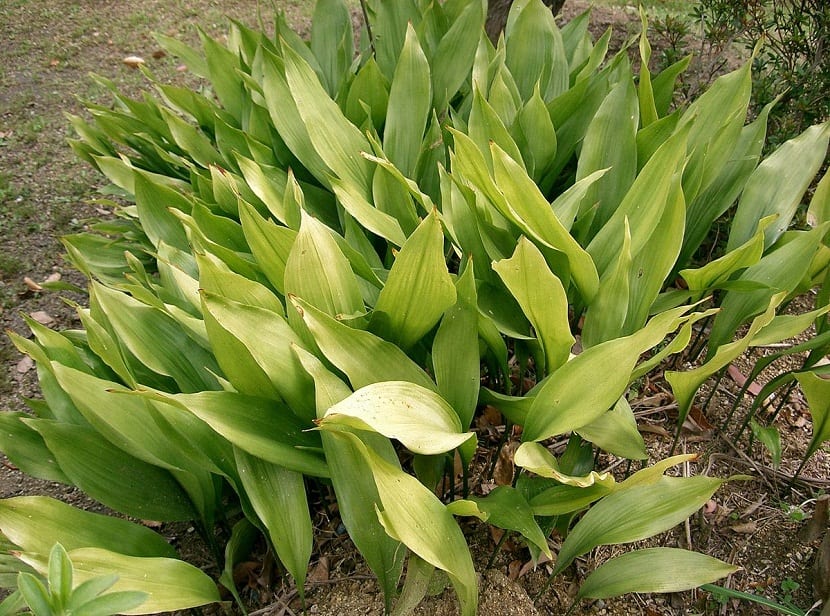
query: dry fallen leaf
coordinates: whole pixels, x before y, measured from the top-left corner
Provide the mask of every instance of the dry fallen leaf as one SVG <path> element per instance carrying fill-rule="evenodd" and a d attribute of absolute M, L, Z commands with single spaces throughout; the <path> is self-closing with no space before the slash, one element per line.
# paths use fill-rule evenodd
<path fill-rule="evenodd" d="M 729 529 L 736 533 L 745 534 L 754 534 L 757 530 L 757 523 L 754 521 L 750 521 L 748 522 L 729 526 Z"/>
<path fill-rule="evenodd" d="M 23 280 L 24 284 L 28 287 L 29 290 L 37 292 L 38 291 L 42 291 L 43 287 L 38 283 L 29 277 L 24 277 Z"/>
<path fill-rule="evenodd" d="M 123 58 L 122 63 L 132 68 L 137 68 L 141 65 L 145 64 L 145 60 L 139 56 L 131 55 Z"/>
<path fill-rule="evenodd" d="M 37 311 L 30 313 L 30 317 L 39 323 L 46 326 L 50 326 L 56 322 L 54 318 L 50 315 L 44 311 Z"/>
<path fill-rule="evenodd" d="M 813 576 L 813 592 L 815 600 L 822 600 L 827 605 L 830 601 L 830 531 L 827 531 L 820 547 L 817 553 L 812 572 Z"/>
<path fill-rule="evenodd" d="M 54 283 L 60 281 L 62 276 L 61 276 L 60 272 L 54 272 L 48 276 L 44 281 L 46 283 Z"/>
<path fill-rule="evenodd" d="M 320 583 L 329 581 L 329 575 L 330 569 L 328 556 L 321 556 L 317 564 L 308 575 L 308 581 L 313 583 L 315 582 Z"/>
<path fill-rule="evenodd" d="M 157 50 L 152 53 L 152 57 L 155 59 L 160 59 L 165 57 L 167 53 L 163 50 L 159 49 L 160 50 Z"/>
<path fill-rule="evenodd" d="M 34 366 L 34 362 L 31 357 L 25 355 L 17 364 L 16 369 L 18 373 L 23 374 L 31 370 Z"/>

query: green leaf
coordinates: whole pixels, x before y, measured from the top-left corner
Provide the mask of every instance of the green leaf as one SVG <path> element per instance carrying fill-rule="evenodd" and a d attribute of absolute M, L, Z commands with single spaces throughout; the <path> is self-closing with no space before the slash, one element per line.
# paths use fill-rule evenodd
<path fill-rule="evenodd" d="M 314 416 L 311 383 L 290 348 L 291 344 L 302 344 L 301 340 L 282 315 L 258 307 L 239 303 L 223 297 L 203 293 L 203 301 L 205 320 L 214 351 L 225 373 L 240 393 L 268 397 L 271 392 L 283 399 L 297 416 L 310 421 Z"/>
<path fill-rule="evenodd" d="M 404 561 L 405 551 L 399 542 L 387 535 L 379 521 L 375 509 L 375 503 L 380 501 L 369 464 L 351 440 L 340 438 L 326 431 L 320 432 L 341 516 L 351 538 L 377 577 L 384 594 L 385 605 L 389 608 L 396 592 Z M 328 409 L 348 397 L 352 393 L 347 385 L 331 372 L 314 356 L 298 347 L 293 348 L 305 368 L 315 381 L 317 413 L 321 418 Z M 369 432 L 361 432 L 357 437 L 392 465 L 399 464 L 397 455 L 390 441 L 381 435 Z"/>
<path fill-rule="evenodd" d="M 540 2 L 517 2 L 512 8 L 506 29 L 506 64 L 515 79 L 523 100 L 529 100 L 537 83 L 540 82 L 543 99 L 549 101 L 567 90 L 569 85 L 569 70 L 567 58 L 561 34 L 549 9 Z"/>
<path fill-rule="evenodd" d="M 293 50 L 287 46 L 283 46 L 285 79 L 299 115 L 304 125 L 316 154 L 335 175 L 345 182 L 353 184 L 365 195 L 370 195 L 372 170 L 370 164 L 361 156 L 361 152 L 371 152 L 371 145 L 355 126 L 349 122 L 335 102 L 328 96 L 311 67 Z"/>
<path fill-rule="evenodd" d="M 391 86 L 383 142 L 384 151 L 391 161 L 408 177 L 413 177 L 427 121 L 430 113 L 432 99 L 430 65 L 422 49 L 411 22 L 407 27 L 405 41 L 398 60 Z"/>
<path fill-rule="evenodd" d="M 145 614 L 186 609 L 220 601 L 219 593 L 213 581 L 198 568 L 177 559 L 128 556 L 100 548 L 81 548 L 68 551 L 73 564 L 76 577 L 81 583 L 89 579 L 112 574 L 118 575 L 118 579 L 112 588 L 113 592 L 140 592 L 149 594 L 148 599 L 139 606 L 123 612 L 127 614 Z M 42 571 L 45 566 L 41 556 L 26 552 L 20 555 L 23 561 Z"/>
<path fill-rule="evenodd" d="M 233 576 L 234 569 L 249 556 L 256 540 L 260 535 L 259 529 L 247 518 L 243 517 L 233 525 L 230 538 L 225 546 L 224 555 L 224 566 L 218 582 L 232 593 L 238 605 L 242 606 L 242 600 L 236 587 Z"/>
<path fill-rule="evenodd" d="M 408 239 L 399 252 L 388 275 L 386 283 L 380 294 L 370 321 L 370 329 L 387 340 L 407 349 L 413 345 L 435 326 L 445 311 L 456 302 L 456 291 L 444 260 L 443 244 L 444 240 L 437 212 L 432 212 Z"/>
<path fill-rule="evenodd" d="M 545 364 L 536 368 L 541 375 L 551 372 L 562 366 L 568 359 L 574 339 L 570 332 L 568 317 L 568 302 L 562 282 L 550 271 L 541 252 L 526 237 L 521 237 L 512 257 L 494 263 L 493 268 L 516 299 L 535 330 L 544 351 Z"/>
<path fill-rule="evenodd" d="M 49 582 L 50 591 L 55 602 L 55 607 L 60 610 L 64 608 L 70 596 L 73 586 L 73 567 L 65 549 L 59 542 L 54 544 L 49 554 L 47 578 Z"/>
<path fill-rule="evenodd" d="M 464 432 L 457 415 L 445 400 L 432 391 L 411 383 L 400 381 L 388 381 L 368 385 L 359 389 L 327 410 L 326 415 L 317 423 L 321 429 L 335 428 L 342 424 L 359 429 L 376 431 L 389 438 L 395 438 L 412 452 L 427 455 L 443 453 L 459 447 L 472 437 L 472 433 Z"/>
<path fill-rule="evenodd" d="M 540 441 L 555 435 L 578 429 L 594 421 L 617 402 L 628 387 L 630 376 L 641 354 L 659 343 L 682 323 L 687 306 L 654 316 L 642 330 L 629 336 L 608 341 L 585 350 L 548 376 L 539 386 L 524 427 L 523 441 Z M 614 370 L 609 371 L 607 366 L 614 366 Z"/>
<path fill-rule="evenodd" d="M 697 476 L 684 478 L 663 477 L 654 483 L 636 486 L 615 492 L 605 497 L 588 511 L 569 533 L 559 552 L 554 574 L 561 572 L 577 557 L 600 545 L 613 545 L 632 542 L 649 537 L 669 529 L 684 520 L 705 503 L 722 483 L 722 479 Z"/>
<path fill-rule="evenodd" d="M 598 286 L 597 270 L 591 257 L 568 232 L 556 216 L 551 206 L 541 193 L 538 186 L 530 179 L 524 169 L 497 146 L 491 145 L 492 151 L 495 181 L 502 193 L 512 216 L 519 226 L 532 238 L 564 254 L 567 258 L 571 275 L 585 300 L 589 301 L 596 293 Z M 600 176 L 596 175 L 585 178 L 585 182 L 574 185 L 570 190 L 577 191 L 580 201 L 591 184 Z M 465 140 L 456 138 L 456 147 Z"/>
<path fill-rule="evenodd" d="M 22 572 L 18 574 L 17 583 L 18 589 L 32 613 L 36 616 L 52 616 L 54 613 L 49 592 L 42 582 L 32 574 Z"/>
<path fill-rule="evenodd" d="M 687 590 L 709 583 L 735 572 L 739 568 L 706 555 L 676 548 L 657 547 L 633 551 L 607 561 L 590 574 L 580 588 L 577 598 L 603 599 L 632 592 L 639 593 L 666 593 Z"/>
<path fill-rule="evenodd" d="M 17 413 L 5 412 L 0 415 L 0 449 L 16 467 L 26 474 L 49 481 L 55 481 L 67 484 L 71 482 L 58 465 L 43 439 L 38 432 L 27 425 L 22 420 L 32 417 L 24 413 Z"/>
<path fill-rule="evenodd" d="M 749 240 L 755 232 L 755 226 L 760 218 L 773 214 L 778 214 L 776 222 L 765 230 L 765 247 L 771 246 L 789 226 L 804 193 L 825 161 L 830 140 L 830 122 L 807 128 L 800 136 L 785 143 L 761 163 L 746 183 L 730 229 L 727 252 Z"/>
<path fill-rule="evenodd" d="M 780 291 L 790 294 L 802 280 L 803 272 L 807 271 L 818 247 L 830 224 L 804 232 L 794 232 L 787 237 L 788 241 L 763 257 L 760 261 L 744 270 L 738 280 L 744 282 L 760 283 L 768 288 L 743 292 L 735 291 L 726 293 L 721 304 L 721 308 L 712 325 L 709 341 L 708 356 L 712 356 L 718 347 L 730 341 L 739 327 L 751 318 L 765 310 L 774 294 Z"/>
<path fill-rule="evenodd" d="M 749 348 L 754 337 L 762 328 L 770 323 L 775 315 L 775 309 L 783 299 L 785 294 L 781 293 L 773 296 L 768 305 L 766 311 L 753 320 L 746 335 L 742 338 L 728 344 L 721 345 L 706 363 L 690 371 L 665 371 L 665 377 L 671 387 L 678 404 L 678 425 L 682 425 L 691 407 L 695 394 L 701 385 L 711 376 L 727 365 Z"/>
<path fill-rule="evenodd" d="M 134 610 L 143 604 L 149 597 L 148 593 L 140 591 L 123 591 L 108 593 L 98 597 L 76 608 L 72 612 L 74 616 L 108 616 L 112 614 L 122 614 Z"/>
<path fill-rule="evenodd" d="M 140 395 L 174 405 L 191 413 L 203 421 L 234 445 L 262 459 L 300 473 L 321 477 L 328 477 L 328 468 L 318 452 L 320 446 L 319 437 L 308 431 L 311 426 L 297 418 L 283 403 L 275 400 L 245 395 L 230 391 L 205 391 L 192 394 L 169 394 L 159 391 L 141 390 Z"/>
<path fill-rule="evenodd" d="M 397 346 L 368 332 L 350 327 L 296 298 L 291 299 L 313 336 L 316 343 L 325 357 L 348 377 L 352 388 L 356 389 L 376 382 L 397 380 L 410 382 L 435 391 L 436 387 L 430 377 Z"/>
<path fill-rule="evenodd" d="M 47 554 L 55 543 L 59 542 L 71 551 L 81 547 L 97 547 L 135 556 L 155 556 L 176 557 L 175 549 L 161 536 L 148 528 L 115 517 L 84 511 L 45 496 L 21 496 L 0 500 L 0 530 L 7 539 L 30 553 Z"/>
<path fill-rule="evenodd" d="M 311 49 L 319 62 L 322 70 L 327 91 L 331 97 L 335 98 L 352 61 L 354 49 L 353 30 L 350 13 L 348 8 L 343 0 L 321 0 L 316 3 L 311 25 Z"/>
<path fill-rule="evenodd" d="M 434 494 L 416 479 L 384 460 L 360 441 L 356 436 L 348 433 L 337 433 L 337 438 L 346 438 L 352 441 L 369 464 L 377 486 L 380 502 L 376 507 L 379 519 L 390 536 L 399 540 L 424 560 L 447 573 L 459 597 L 462 616 L 474 616 L 477 608 L 477 579 L 470 554 L 463 535 L 452 515 Z"/>
<path fill-rule="evenodd" d="M 61 468 L 72 482 L 93 498 L 118 511 L 137 518 L 170 521 L 192 520 L 196 517 L 191 501 L 169 471 L 147 463 L 132 456 L 111 444 L 91 428 L 51 421 L 31 419 L 26 422 L 40 433 Z M 122 478 L 118 483 L 111 480 L 114 475 Z"/>
<path fill-rule="evenodd" d="M 284 280 L 286 263 L 297 234 L 297 232 L 287 227 L 277 225 L 271 221 L 264 218 L 249 204 L 240 200 L 239 207 L 240 220 L 245 238 L 258 265 L 271 284 L 280 294 L 285 295 L 285 284 Z"/>
<path fill-rule="evenodd" d="M 774 468 L 779 468 L 782 455 L 782 448 L 780 434 L 778 430 L 775 426 L 764 426 L 758 423 L 755 419 L 750 419 L 750 426 L 753 436 L 764 446 L 771 455 Z"/>
<path fill-rule="evenodd" d="M 584 476 L 573 476 L 562 472 L 556 459 L 546 448 L 536 442 L 523 442 L 514 454 L 514 461 L 517 466 L 524 468 L 542 477 L 553 479 L 563 484 L 583 488 L 587 488 L 597 485 L 610 488 L 616 483 L 614 477 L 608 473 L 600 473 L 593 471 Z"/>
<path fill-rule="evenodd" d="M 627 400 L 623 397 L 616 403 L 612 409 L 591 423 L 580 428 L 578 432 L 580 436 L 604 450 L 618 456 L 629 459 L 644 460 L 648 458 L 643 439 L 638 430 L 636 419 Z"/>
<path fill-rule="evenodd" d="M 811 415 L 813 426 L 813 435 L 804 458 L 810 458 L 822 445 L 825 441 L 830 440 L 830 382 L 813 372 L 806 372 L 795 375 L 807 400 Z"/>
<path fill-rule="evenodd" d="M 383 126 L 387 114 L 389 94 L 389 83 L 381 72 L 374 57 L 370 57 L 357 73 L 349 88 L 345 105 L 345 113 L 348 119 L 356 125 L 362 126 L 364 121 L 368 116 L 373 126 L 379 130 Z"/>
<path fill-rule="evenodd" d="M 486 521 L 490 524 L 499 528 L 516 531 L 536 546 L 550 558 L 551 553 L 545 536 L 535 519 L 533 510 L 524 497 L 516 488 L 509 486 L 499 486 L 484 497 L 471 497 L 470 500 L 475 503 L 478 509 L 486 514 Z"/>
<path fill-rule="evenodd" d="M 331 316 L 342 315 L 348 317 L 364 312 L 364 306 L 357 280 L 347 259 L 336 242 L 330 229 L 309 215 L 303 213 L 301 227 L 288 258 L 285 273 L 285 283 L 286 293 L 300 298 Z M 289 319 L 295 318 L 296 312 L 289 311 Z"/>
<path fill-rule="evenodd" d="M 622 201 L 635 179 L 637 172 L 636 140 L 639 117 L 636 91 L 631 79 L 622 79 L 609 93 L 599 108 L 595 117 L 586 131 L 579 157 L 576 178 L 577 182 L 598 170 L 609 170 L 588 189 L 584 202 L 588 207 L 597 207 L 592 227 L 596 230 L 606 223 Z"/>
<path fill-rule="evenodd" d="M 440 113 L 445 109 L 469 75 L 482 31 L 486 12 L 485 3 L 481 0 L 465 1 L 463 11 L 452 21 L 450 26 L 439 42 L 431 60 L 433 98 L 432 105 Z"/>
<path fill-rule="evenodd" d="M 281 562 L 295 579 L 300 596 L 304 595 L 303 588 L 313 545 L 313 532 L 302 474 L 295 472 L 253 456 L 237 447 L 235 456 L 242 487 L 254 510 L 265 526 L 272 544 Z"/>
<path fill-rule="evenodd" d="M 433 342 L 432 353 L 433 368 L 438 389 L 442 396 L 452 407 L 459 417 L 463 429 L 470 426 L 475 412 L 479 391 L 481 373 L 478 328 L 479 317 L 473 263 L 469 262 L 468 266 L 456 281 L 457 302 L 445 312 Z"/>

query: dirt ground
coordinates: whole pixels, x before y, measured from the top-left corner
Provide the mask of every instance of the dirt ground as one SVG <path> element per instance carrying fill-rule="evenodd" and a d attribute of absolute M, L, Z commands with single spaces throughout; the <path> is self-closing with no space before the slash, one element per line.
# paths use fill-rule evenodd
<path fill-rule="evenodd" d="M 112 80 L 132 96 L 148 89 L 142 76 L 121 61 L 128 55 L 143 56 L 154 73 L 166 81 L 187 82 L 174 58 L 162 57 L 150 33 L 161 32 L 195 42 L 197 25 L 216 38 L 224 33 L 224 14 L 254 26 L 258 8 L 255 0 L 133 0 L 127 4 L 99 0 L 0 0 L 0 326 L 26 336 L 25 313 L 59 330 L 80 325 L 61 296 L 83 303 L 83 294 L 37 292 L 36 283 L 55 279 L 84 286 L 84 280 L 65 262 L 59 236 L 80 230 L 91 220 L 110 213 L 100 198 L 103 179 L 73 156 L 65 141 L 72 134 L 64 114 L 82 114 L 81 99 L 106 104 L 107 94 L 87 76 L 91 71 Z M 733 443 L 730 435 L 716 434 L 716 428 L 733 401 L 737 387 L 728 377 L 718 386 L 709 405 L 686 428 L 680 447 L 702 457 L 683 472 L 720 476 L 751 475 L 753 480 L 729 482 L 688 524 L 653 541 L 653 545 L 692 547 L 743 567 L 725 582 L 730 588 L 755 593 L 819 613 L 812 589 L 811 571 L 819 545 L 818 536 L 808 534 L 817 499 L 830 488 L 830 451 L 821 450 L 801 473 L 805 479 L 788 492 L 786 476 L 794 471 L 809 439 L 811 426 L 804 402 L 796 392 L 776 418 L 784 441 L 784 459 L 778 471 L 757 444 Z M 496 539 L 483 526 L 471 525 L 467 530 L 481 580 L 481 615 L 565 614 L 585 573 L 618 551 L 604 547 L 588 555 L 545 590 L 550 565 L 529 566 L 527 550 L 508 539 L 488 569 Z M 350 542 L 335 532 L 336 522 L 319 517 L 319 552 L 313 558 L 308 594 L 308 613 L 323 615 L 382 614 L 382 599 Z M 582 604 L 571 613 L 604 615 L 763 614 L 774 612 L 746 602 L 715 602 L 707 592 L 700 591 L 664 596 L 634 596 Z M 657 374 L 634 407 L 654 460 L 667 456 L 676 419 L 670 397 Z M 36 370 L 4 337 L 0 338 L 0 411 L 24 410 L 24 397 L 38 397 Z M 44 493 L 82 506 L 95 507 L 72 489 L 27 478 L 3 458 L 0 468 L 0 497 Z M 247 595 L 256 614 L 294 614 L 301 610 L 291 586 L 273 591 L 255 587 Z M 593 30 L 614 26 L 618 42 L 637 31 L 637 13 L 633 8 L 604 6 L 594 9 Z M 161 528 L 188 560 L 199 561 L 201 548 L 191 528 Z M 447 590 L 423 603 L 415 614 L 441 616 L 458 613 L 453 593 Z M 308 32 L 309 0 L 278 1 L 301 32 Z M 586 8 L 586 0 L 568 0 L 564 20 Z M 737 366 L 745 375 L 751 365 L 751 356 Z"/>

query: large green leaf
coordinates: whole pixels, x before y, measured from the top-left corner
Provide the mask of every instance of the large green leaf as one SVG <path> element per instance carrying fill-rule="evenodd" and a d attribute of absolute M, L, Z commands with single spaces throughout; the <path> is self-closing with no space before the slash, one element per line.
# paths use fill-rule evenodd
<path fill-rule="evenodd" d="M 661 593 L 678 592 L 691 589 L 714 581 L 737 571 L 737 567 L 706 555 L 676 548 L 657 547 L 633 551 L 609 560 L 592 572 L 581 586 L 577 596 L 581 598 L 603 599 L 631 592 L 642 593 Z"/>
<path fill-rule="evenodd" d="M 311 42 L 311 48 L 321 66 L 327 91 L 331 97 L 335 98 L 338 93 L 341 84 L 352 61 L 354 47 L 352 22 L 348 7 L 343 0 L 317 0 L 312 21 Z"/>
<path fill-rule="evenodd" d="M 414 477 L 405 473 L 379 456 L 354 435 L 345 432 L 334 433 L 336 438 L 345 438 L 351 440 L 369 464 L 377 486 L 380 502 L 377 506 L 378 517 L 389 535 L 399 540 L 424 560 L 447 573 L 459 597 L 462 616 L 475 616 L 477 605 L 477 579 L 470 554 L 463 535 L 452 515 L 434 494 Z"/>
<path fill-rule="evenodd" d="M 69 550 L 86 547 L 96 547 L 134 556 L 149 557 L 153 556 L 176 557 L 176 551 L 164 538 L 147 527 L 114 517 L 82 510 L 46 496 L 21 496 L 0 500 L 0 533 L 28 553 L 47 554 L 57 541 Z"/>
<path fill-rule="evenodd" d="M 830 140 L 830 122 L 808 128 L 802 134 L 779 147 L 772 155 L 764 159 L 747 181 L 730 229 L 727 251 L 733 249 L 747 241 L 754 235 L 757 222 L 760 218 L 773 214 L 779 215 L 774 224 L 765 230 L 765 247 L 771 246 L 789 226 L 804 193 L 825 161 Z"/>
<path fill-rule="evenodd" d="M 407 381 L 429 389 L 437 389 L 432 379 L 397 346 L 380 338 L 369 332 L 353 328 L 327 315 L 297 298 L 292 299 L 313 336 L 315 342 L 325 357 L 348 377 L 351 385 L 355 389 L 381 381 Z"/>
<path fill-rule="evenodd" d="M 526 237 L 521 237 L 512 258 L 494 262 L 493 267 L 519 304 L 532 325 L 543 348 L 545 361 L 544 366 L 536 366 L 541 376 L 562 366 L 568 359 L 575 338 L 571 335 L 568 319 L 568 302 L 564 288 L 559 278 L 550 271 L 541 252 Z"/>
<path fill-rule="evenodd" d="M 345 425 L 359 429 L 376 431 L 389 438 L 395 438 L 412 452 L 427 455 L 443 453 L 459 447 L 472 437 L 472 433 L 464 432 L 457 414 L 449 404 L 435 392 L 412 383 L 400 381 L 387 381 L 368 385 L 357 390 L 348 397 L 329 408 L 318 424 L 323 430 L 332 426 Z"/>
<path fill-rule="evenodd" d="M 110 443 L 91 428 L 40 419 L 30 419 L 26 423 L 40 433 L 61 469 L 72 482 L 93 498 L 118 511 L 137 518 L 167 521 L 191 520 L 197 517 L 191 500 L 169 471 L 147 463 L 128 454 Z M 115 476 L 121 478 L 116 483 L 111 479 Z"/>
<path fill-rule="evenodd" d="M 554 573 L 562 572 L 575 558 L 599 545 L 612 545 L 632 542 L 649 537 L 669 529 L 684 520 L 707 501 L 724 480 L 701 476 L 680 478 L 666 476 L 651 484 L 639 485 L 612 493 L 593 506 L 571 530 L 560 550 Z"/>
<path fill-rule="evenodd" d="M 340 514 L 351 538 L 377 577 L 384 594 L 385 603 L 388 609 L 397 591 L 397 586 L 403 567 L 405 552 L 400 543 L 386 534 L 376 514 L 375 503 L 379 501 L 377 489 L 367 461 L 350 439 L 339 438 L 326 431 L 321 431 L 322 442 L 337 499 Z M 327 410 L 352 394 L 350 388 L 311 354 L 295 346 L 295 351 L 303 365 L 315 382 L 317 414 L 321 419 Z M 391 465 L 399 464 L 396 452 L 388 439 L 378 434 L 363 431 L 357 436 Z"/>
<path fill-rule="evenodd" d="M 444 238 L 437 212 L 432 212 L 421 224 L 401 248 L 390 271 L 385 285 L 380 294 L 370 321 L 370 329 L 385 339 L 407 349 L 413 345 L 435 326 L 445 311 L 456 302 L 456 291 L 444 260 Z"/>
<path fill-rule="evenodd" d="M 301 473 L 323 477 L 328 476 L 328 469 L 318 452 L 320 445 L 319 438 L 307 430 L 312 426 L 296 417 L 282 402 L 226 391 L 207 391 L 191 394 L 169 394 L 162 392 L 145 390 L 138 393 L 144 396 L 178 406 L 196 416 L 236 446 L 262 459 Z"/>
<path fill-rule="evenodd" d="M 542 477 L 553 479 L 563 484 L 583 488 L 587 488 L 597 485 L 610 489 L 615 485 L 615 478 L 607 472 L 600 473 L 593 471 L 584 476 L 573 476 L 562 472 L 556 458 L 544 447 L 538 443 L 532 442 L 525 442 L 520 445 L 514 456 L 514 461 L 517 466 L 524 468 Z"/>
<path fill-rule="evenodd" d="M 225 373 L 240 393 L 265 397 L 278 397 L 284 400 L 296 415 L 310 421 L 314 416 L 311 382 L 297 360 L 291 349 L 292 344 L 302 344 L 301 339 L 289 325 L 283 316 L 259 307 L 243 304 L 224 297 L 203 293 L 203 303 L 206 323 L 214 351 Z"/>
<path fill-rule="evenodd" d="M 473 265 L 471 261 L 456 282 L 457 303 L 445 312 L 433 342 L 432 353 L 433 368 L 438 389 L 442 396 L 452 407 L 459 417 L 462 428 L 470 427 L 477 405 L 481 374 L 478 329 L 479 312 L 478 311 Z"/>
<path fill-rule="evenodd" d="M 638 430 L 636 419 L 627 400 L 623 397 L 616 403 L 612 409 L 593 422 L 580 428 L 578 432 L 584 439 L 615 455 L 630 459 L 644 460 L 648 458 L 643 438 Z"/>
<path fill-rule="evenodd" d="M 656 315 L 642 330 L 629 336 L 612 340 L 587 349 L 550 374 L 539 386 L 524 427 L 523 441 L 540 441 L 555 435 L 578 429 L 592 422 L 613 406 L 628 387 L 630 376 L 640 355 L 663 340 L 667 334 L 675 330 L 684 320 L 683 314 L 688 308 L 684 307 Z"/>
<path fill-rule="evenodd" d="M 398 60 L 391 86 L 383 142 L 384 150 L 389 159 L 408 177 L 413 177 L 432 103 L 430 65 L 422 49 L 412 24 L 408 24 L 405 41 Z"/>
<path fill-rule="evenodd" d="M 24 413 L 17 413 L 5 412 L 0 415 L 0 449 L 19 470 L 28 475 L 49 481 L 70 483 L 69 479 L 60 468 L 51 452 L 40 434 L 21 420 L 31 417 Z"/>
<path fill-rule="evenodd" d="M 441 39 L 432 57 L 431 65 L 432 73 L 433 107 L 440 112 L 444 110 L 469 75 L 473 60 L 483 29 L 484 18 L 486 13 L 486 2 L 482 0 L 473 0 L 466 3 L 461 13 L 452 23 Z"/>
<path fill-rule="evenodd" d="M 280 560 L 295 580 L 301 596 L 313 545 L 313 532 L 302 474 L 258 458 L 236 447 L 234 452 L 242 487 L 254 510 L 267 529 L 268 535 Z"/>

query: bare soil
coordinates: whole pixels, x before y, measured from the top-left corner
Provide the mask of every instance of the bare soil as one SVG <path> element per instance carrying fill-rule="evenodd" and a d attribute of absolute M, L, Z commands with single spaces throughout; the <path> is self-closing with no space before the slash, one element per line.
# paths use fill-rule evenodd
<path fill-rule="evenodd" d="M 80 325 L 62 296 L 83 303 L 83 294 L 38 292 L 34 283 L 57 279 L 83 286 L 85 281 L 65 261 L 59 237 L 82 229 L 91 220 L 108 214 L 107 206 L 97 202 L 105 180 L 75 158 L 65 142 L 71 131 L 63 113 L 83 114 L 82 99 L 106 105 L 107 94 L 87 76 L 91 71 L 112 80 L 132 96 L 149 89 L 140 73 L 121 62 L 127 55 L 140 55 L 161 79 L 187 83 L 190 78 L 177 70 L 177 60 L 161 55 L 150 33 L 160 32 L 196 43 L 196 25 L 217 38 L 225 32 L 225 15 L 254 26 L 257 22 L 257 1 L 247 0 L 225 3 L 214 0 L 133 0 L 127 4 L 98 0 L 2 0 L 0 23 L 0 323 L 3 329 L 27 336 L 24 313 L 60 330 Z M 774 420 L 782 435 L 785 454 L 778 470 L 758 444 L 749 446 L 746 433 L 735 443 L 735 428 L 741 421 L 731 421 L 725 434 L 716 430 L 734 402 L 738 387 L 729 377 L 716 386 L 708 406 L 700 405 L 684 429 L 679 449 L 702 454 L 696 462 L 677 471 L 717 476 L 750 475 L 750 480 L 728 482 L 689 523 L 649 543 L 694 548 L 743 567 L 725 582 L 730 588 L 755 593 L 817 613 L 811 571 L 827 521 L 815 528 L 809 524 L 817 500 L 830 486 L 830 451 L 820 450 L 800 474 L 805 479 L 788 490 L 788 477 L 796 470 L 811 434 L 810 417 L 798 391 L 793 393 Z M 481 615 L 564 614 L 572 604 L 579 581 L 593 568 L 619 551 L 615 548 L 598 548 L 547 587 L 550 564 L 531 566 L 527 549 L 508 538 L 488 569 L 497 538 L 481 524 L 466 528 L 481 580 Z M 319 549 L 312 561 L 307 605 L 309 613 L 322 615 L 383 614 L 382 600 L 369 572 L 348 540 L 337 532 L 338 520 L 317 516 Z M 765 614 L 774 612 L 743 601 L 719 603 L 704 591 L 663 596 L 645 595 L 581 604 L 571 613 L 604 615 Z M 634 407 L 654 461 L 669 454 L 677 416 L 670 395 L 659 374 L 644 383 Z M 0 411 L 25 410 L 24 398 L 38 396 L 36 370 L 3 336 L 0 340 Z M 296 590 L 286 581 L 271 588 L 260 585 L 261 563 L 253 562 L 244 594 L 257 614 L 292 614 L 300 611 Z M 28 478 L 3 459 L 0 468 L 0 497 L 43 493 L 85 507 L 98 508 L 73 489 Z M 600 32 L 612 25 L 618 45 L 638 30 L 638 15 L 632 7 L 600 6 L 593 11 L 593 30 Z M 177 546 L 185 559 L 209 566 L 193 528 L 170 525 L 159 530 Z M 453 593 L 447 590 L 425 601 L 415 614 L 441 616 L 458 613 Z M 300 31 L 307 32 L 310 1 L 284 0 L 277 2 Z M 564 20 L 587 8 L 586 0 L 568 0 Z M 480 426 L 482 440 L 499 438 L 498 427 Z M 754 359 L 750 354 L 736 366 L 747 375 Z M 743 418 L 748 401 L 740 401 L 737 417 Z"/>

